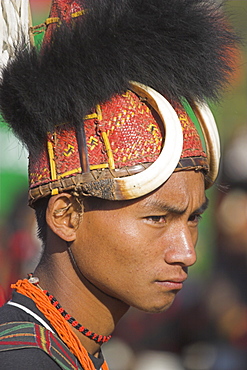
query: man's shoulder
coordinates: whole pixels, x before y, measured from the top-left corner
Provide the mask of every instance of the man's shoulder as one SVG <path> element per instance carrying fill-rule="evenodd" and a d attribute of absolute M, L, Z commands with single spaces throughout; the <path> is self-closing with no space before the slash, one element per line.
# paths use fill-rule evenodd
<path fill-rule="evenodd" d="M 29 322 L 19 322 L 9 322 L 0 325 L 0 368 L 17 369 L 33 369 L 38 364 L 40 369 L 58 370 L 59 369 L 80 369 L 74 357 L 60 339 L 54 335 L 48 330 L 37 324 Z"/>
<path fill-rule="evenodd" d="M 6 304 L 1 307 L 0 308 L 0 325 L 8 322 L 21 321 L 28 321 L 28 316 L 25 312 L 18 309 L 17 308 L 6 303 Z"/>
<path fill-rule="evenodd" d="M 52 370 L 64 368 L 65 369 L 81 369 L 78 361 L 68 348 L 55 333 L 52 333 L 53 328 L 46 318 L 37 308 L 32 300 L 21 294 L 14 292 L 13 294 L 12 301 L 6 304 L 0 308 L 0 369 L 9 369 L 28 370 L 34 367 L 26 367 L 21 363 L 26 364 L 27 359 L 31 358 L 29 362 L 31 365 L 36 358 L 36 369 L 38 363 L 39 369 L 47 369 Z M 94 364 L 96 369 L 101 368 L 103 361 L 103 357 L 97 358 L 89 355 Z M 12 336 L 12 346 L 4 347 L 5 340 L 3 337 L 6 335 Z M 22 341 L 22 345 L 16 341 L 16 337 L 25 334 Z M 61 362 L 66 367 L 57 366 Z M 32 343 L 25 343 L 28 338 Z M 6 362 L 9 366 L 2 365 Z M 27 307 L 28 311 L 23 309 Z M 50 331 L 44 328 L 50 328 Z M 43 363 L 45 364 L 43 368 Z"/>
<path fill-rule="evenodd" d="M 37 324 L 26 322 L 17 321 L 15 322 L 8 322 L 0 325 L 0 368 L 14 370 L 14 369 L 27 370 L 37 368 L 37 363 L 40 369 L 57 370 L 61 368 L 49 355 L 46 351 L 42 350 L 38 344 L 35 332 L 35 325 Z M 4 307 L 0 310 L 4 312 L 9 312 L 12 307 Z"/>
<path fill-rule="evenodd" d="M 19 305 L 27 307 L 29 309 L 39 315 L 41 315 L 33 301 L 32 300 L 25 296 L 16 292 L 13 292 L 12 300 L 10 302 L 14 303 L 14 305 L 9 304 L 9 302 L 8 302 L 0 308 L 0 324 L 7 323 L 5 322 L 24 321 L 31 321 L 37 323 L 39 322 L 33 318 L 35 317 L 30 316 L 26 311 L 18 308 L 17 306 Z"/>
<path fill-rule="evenodd" d="M 61 370 L 62 368 L 48 355 L 43 351 L 37 348 L 22 348 L 21 350 L 12 348 L 12 350 L 0 351 L 0 369 L 17 370 L 31 370 L 36 369 L 45 370 L 49 369 L 50 370 Z"/>

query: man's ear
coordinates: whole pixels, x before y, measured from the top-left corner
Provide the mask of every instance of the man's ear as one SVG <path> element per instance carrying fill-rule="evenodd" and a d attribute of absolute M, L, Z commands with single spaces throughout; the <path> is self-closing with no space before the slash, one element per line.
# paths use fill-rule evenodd
<path fill-rule="evenodd" d="M 46 221 L 51 230 L 62 239 L 66 241 L 74 241 L 76 237 L 76 231 L 79 226 L 80 221 L 82 213 L 82 207 L 76 199 L 70 194 L 66 193 L 62 193 L 57 195 L 52 196 L 49 201 L 46 212 Z"/>

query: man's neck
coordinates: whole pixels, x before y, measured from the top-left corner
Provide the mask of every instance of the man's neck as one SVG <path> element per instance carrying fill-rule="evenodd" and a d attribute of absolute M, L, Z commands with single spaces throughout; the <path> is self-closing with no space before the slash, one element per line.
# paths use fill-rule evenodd
<path fill-rule="evenodd" d="M 35 271 L 34 275 L 39 277 L 41 287 L 46 290 L 55 297 L 63 308 L 82 325 L 94 333 L 107 336 L 111 334 L 120 318 L 125 314 L 129 307 L 124 303 L 115 298 L 109 296 L 90 283 L 86 278 L 76 272 L 67 250 L 60 253 L 55 253 L 46 256 L 45 261 L 38 265 Z M 96 355 L 100 348 L 99 344 L 85 336 L 72 326 L 71 328 L 77 336 L 82 344 L 90 354 Z"/>

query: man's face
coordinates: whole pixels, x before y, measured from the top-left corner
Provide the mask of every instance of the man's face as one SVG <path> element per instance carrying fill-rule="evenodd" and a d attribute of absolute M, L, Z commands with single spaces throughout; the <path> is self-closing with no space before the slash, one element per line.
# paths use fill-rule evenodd
<path fill-rule="evenodd" d="M 206 200 L 204 190 L 204 179 L 202 174 L 191 171 L 183 171 L 173 174 L 167 182 L 157 190 L 150 194 L 137 200 L 116 202 L 110 201 L 100 201 L 99 206 L 95 206 L 84 213 L 72 249 L 79 268 L 84 276 L 92 283 L 103 292 L 127 304 L 148 312 L 160 312 L 169 307 L 173 301 L 177 292 L 181 289 L 183 281 L 187 278 L 187 268 L 196 262 L 195 246 L 198 234 L 198 223 L 200 216 L 206 207 Z"/>

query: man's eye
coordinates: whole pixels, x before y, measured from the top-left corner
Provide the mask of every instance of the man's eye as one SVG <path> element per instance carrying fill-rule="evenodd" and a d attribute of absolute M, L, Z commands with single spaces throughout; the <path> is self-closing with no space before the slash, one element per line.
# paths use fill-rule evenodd
<path fill-rule="evenodd" d="M 145 218 L 147 219 L 146 220 L 151 223 L 156 224 L 162 224 L 166 222 L 166 220 L 165 216 L 149 216 Z"/>
<path fill-rule="evenodd" d="M 202 219 L 202 215 L 200 214 L 193 214 L 189 217 L 189 221 L 195 224 L 198 224 L 201 219 Z"/>

